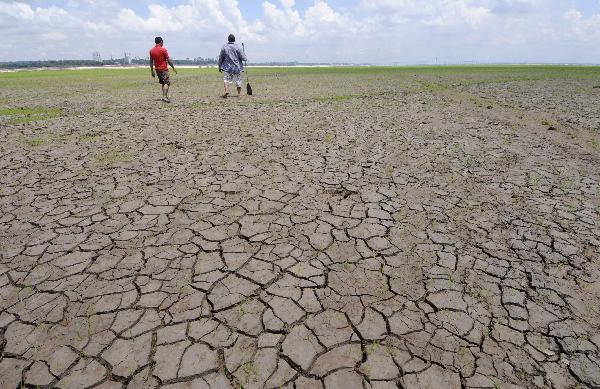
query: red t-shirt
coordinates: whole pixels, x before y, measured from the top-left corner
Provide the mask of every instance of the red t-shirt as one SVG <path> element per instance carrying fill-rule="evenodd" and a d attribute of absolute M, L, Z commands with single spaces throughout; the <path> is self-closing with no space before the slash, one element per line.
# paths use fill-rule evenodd
<path fill-rule="evenodd" d="M 155 69 L 157 70 L 164 71 L 168 70 L 167 60 L 169 57 L 167 49 L 157 44 L 155 47 L 150 50 L 150 58 L 153 60 Z"/>

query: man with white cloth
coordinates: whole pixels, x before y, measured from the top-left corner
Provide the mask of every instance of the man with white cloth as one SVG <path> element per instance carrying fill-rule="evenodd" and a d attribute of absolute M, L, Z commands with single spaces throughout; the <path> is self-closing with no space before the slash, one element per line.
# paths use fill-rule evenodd
<path fill-rule="evenodd" d="M 244 53 L 235 42 L 235 36 L 231 33 L 228 37 L 228 43 L 223 46 L 220 53 L 218 62 L 219 72 L 224 72 L 224 93 L 223 98 L 227 98 L 229 95 L 229 85 L 236 82 L 238 98 L 241 93 L 242 79 L 241 74 L 243 70 L 243 61 L 247 60 Z"/>

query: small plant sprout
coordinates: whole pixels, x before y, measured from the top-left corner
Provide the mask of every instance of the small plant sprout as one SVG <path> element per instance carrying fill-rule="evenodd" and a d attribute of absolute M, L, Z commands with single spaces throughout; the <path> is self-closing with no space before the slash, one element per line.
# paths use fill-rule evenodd
<path fill-rule="evenodd" d="M 245 307 L 246 301 L 244 300 L 237 304 L 236 309 L 240 317 L 244 315 L 245 315 L 246 311 L 245 312 Z"/>
<path fill-rule="evenodd" d="M 394 170 L 392 165 L 391 164 L 387 164 L 385 168 L 385 173 L 386 177 L 391 178 L 393 176 Z"/>
<path fill-rule="evenodd" d="M 534 188 L 537 187 L 540 181 L 540 177 L 537 173 L 533 172 L 534 173 L 527 172 L 526 175 L 527 185 Z"/>
<path fill-rule="evenodd" d="M 495 388 L 496 389 L 502 389 L 501 385 L 496 381 L 492 378 L 490 376 L 490 379 L 492 382 Z"/>
<path fill-rule="evenodd" d="M 350 267 L 350 259 L 348 258 L 346 258 L 343 265 L 344 265 L 344 267 L 347 271 Z"/>
<path fill-rule="evenodd" d="M 378 340 L 374 340 L 369 346 L 368 350 L 367 351 L 368 354 L 371 354 L 375 352 L 379 349 L 380 345 L 380 341 Z"/>

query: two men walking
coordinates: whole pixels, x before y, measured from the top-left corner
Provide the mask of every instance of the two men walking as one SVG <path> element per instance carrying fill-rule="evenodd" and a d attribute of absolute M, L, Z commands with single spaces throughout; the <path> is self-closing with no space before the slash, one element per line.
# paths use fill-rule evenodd
<path fill-rule="evenodd" d="M 223 46 L 220 52 L 218 60 L 218 66 L 219 72 L 224 72 L 224 98 L 229 97 L 229 85 L 235 82 L 237 89 L 237 94 L 239 97 L 241 93 L 242 79 L 241 74 L 244 69 L 243 62 L 247 60 L 245 54 L 235 42 L 235 36 L 231 33 L 228 37 L 228 43 Z M 163 95 L 162 100 L 165 102 L 170 102 L 168 94 L 170 86 L 170 79 L 168 69 L 169 64 L 177 75 L 177 72 L 173 63 L 168 54 L 167 49 L 163 47 L 163 39 L 160 37 L 155 37 L 155 47 L 150 50 L 150 68 L 153 79 L 158 75 L 158 80 L 161 85 Z"/>

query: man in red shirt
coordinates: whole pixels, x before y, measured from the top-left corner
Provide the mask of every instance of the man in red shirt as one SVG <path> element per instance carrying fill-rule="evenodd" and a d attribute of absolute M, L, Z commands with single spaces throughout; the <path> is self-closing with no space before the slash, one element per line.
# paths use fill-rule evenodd
<path fill-rule="evenodd" d="M 167 49 L 163 47 L 163 39 L 160 37 L 155 37 L 155 47 L 150 50 L 150 65 L 151 73 L 153 78 L 158 75 L 158 80 L 161 85 L 163 96 L 162 100 L 167 103 L 170 102 L 168 95 L 170 85 L 170 81 L 167 63 L 172 67 L 173 71 L 177 74 L 177 72 L 168 54 Z M 155 67 L 156 69 L 156 75 L 155 74 Z"/>

